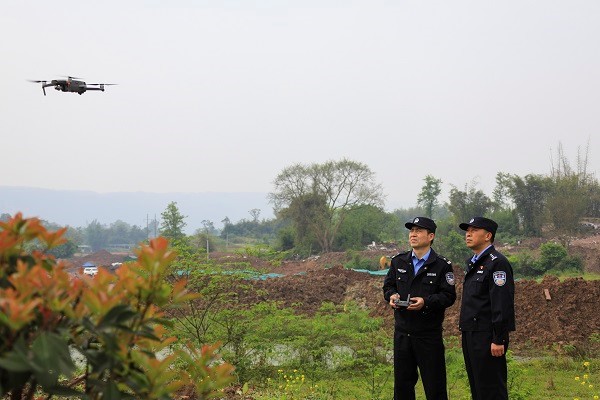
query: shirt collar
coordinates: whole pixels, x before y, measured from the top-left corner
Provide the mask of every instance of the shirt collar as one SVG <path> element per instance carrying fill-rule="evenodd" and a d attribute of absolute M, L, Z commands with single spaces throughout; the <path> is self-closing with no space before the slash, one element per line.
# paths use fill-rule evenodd
<path fill-rule="evenodd" d="M 491 244 L 484 249 L 484 250 L 479 253 L 474 255 L 471 260 L 474 263 L 480 258 L 483 253 L 487 251 L 491 246 L 492 248 L 492 244 Z"/>
<path fill-rule="evenodd" d="M 414 252 L 414 249 L 412 252 L 411 257 L 414 259 L 418 260 L 422 260 L 425 262 L 427 261 L 429 257 L 431 252 L 431 248 L 419 259 Z"/>

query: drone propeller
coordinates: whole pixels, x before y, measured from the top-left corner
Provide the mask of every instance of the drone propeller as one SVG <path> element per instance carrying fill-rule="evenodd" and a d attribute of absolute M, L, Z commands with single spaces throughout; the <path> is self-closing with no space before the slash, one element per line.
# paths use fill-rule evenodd
<path fill-rule="evenodd" d="M 37 83 L 41 83 L 42 85 L 42 89 L 45 97 L 46 95 L 45 87 L 48 86 L 52 85 L 52 83 L 49 85 L 47 85 L 47 81 L 45 80 L 29 80 L 29 82 Z"/>
<path fill-rule="evenodd" d="M 119 84 L 109 83 L 87 83 L 87 86 L 93 85 L 98 86 L 108 86 L 117 85 Z"/>

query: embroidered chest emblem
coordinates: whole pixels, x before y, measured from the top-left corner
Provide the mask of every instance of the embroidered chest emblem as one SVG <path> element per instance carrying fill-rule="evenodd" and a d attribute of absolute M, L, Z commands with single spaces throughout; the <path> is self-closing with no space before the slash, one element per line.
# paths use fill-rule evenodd
<path fill-rule="evenodd" d="M 427 273 L 427 276 L 433 276 L 433 277 L 437 276 L 437 273 Z"/>
<path fill-rule="evenodd" d="M 402 269 L 397 269 L 399 273 L 406 273 L 407 271 L 408 270 Z"/>

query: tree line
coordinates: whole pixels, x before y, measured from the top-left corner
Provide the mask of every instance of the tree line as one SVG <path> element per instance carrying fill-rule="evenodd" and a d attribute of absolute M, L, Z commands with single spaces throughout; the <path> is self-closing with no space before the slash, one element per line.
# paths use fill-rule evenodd
<path fill-rule="evenodd" d="M 185 235 L 186 217 L 179 210 L 176 202 L 171 202 L 162 214 L 160 223 L 154 219 L 148 227 L 131 226 L 121 220 L 105 226 L 94 220 L 84 228 L 68 228 L 67 237 L 72 243 L 90 245 L 93 251 L 124 243 L 136 244 L 156 235 L 161 235 L 174 240 L 188 240 L 198 248 L 214 249 L 237 243 L 258 243 L 270 246 L 277 250 L 304 255 L 361 248 L 373 242 L 391 242 L 403 244 L 405 240 L 404 222 L 420 214 L 433 218 L 438 222 L 438 238 L 435 245 L 449 257 L 463 257 L 465 250 L 457 224 L 476 215 L 485 215 L 499 222 L 498 241 L 512 243 L 528 237 L 538 237 L 547 232 L 560 237 L 566 247 L 570 238 L 586 228 L 581 223 L 583 217 L 600 218 L 600 187 L 596 178 L 587 168 L 588 155 L 578 155 L 576 166 L 572 166 L 560 147 L 549 174 L 530 174 L 523 176 L 501 172 L 497 173 L 493 192 L 489 196 L 480 189 L 474 180 L 461 187 L 450 184 L 448 201 L 440 201 L 443 181 L 432 175 L 425 176 L 414 207 L 387 212 L 383 207 L 385 193 L 381 184 L 376 181 L 374 172 L 365 164 L 347 159 L 308 164 L 299 163 L 286 167 L 275 177 L 269 199 L 275 211 L 275 217 L 271 219 L 260 219 L 260 209 L 249 209 L 250 218 L 232 222 L 227 216 L 221 221 L 224 227 L 218 231 L 212 221 L 205 220 L 193 235 Z M 48 228 L 59 228 L 48 223 Z"/>

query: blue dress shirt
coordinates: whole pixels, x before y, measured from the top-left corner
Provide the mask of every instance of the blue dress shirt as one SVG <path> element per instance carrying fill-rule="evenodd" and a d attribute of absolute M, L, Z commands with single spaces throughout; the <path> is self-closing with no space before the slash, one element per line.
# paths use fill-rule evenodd
<path fill-rule="evenodd" d="M 413 251 L 411 256 L 413 265 L 414 267 L 414 272 L 415 276 L 416 276 L 421 267 L 424 265 L 428 258 L 431 252 L 431 248 L 426 252 L 420 260 Z"/>

